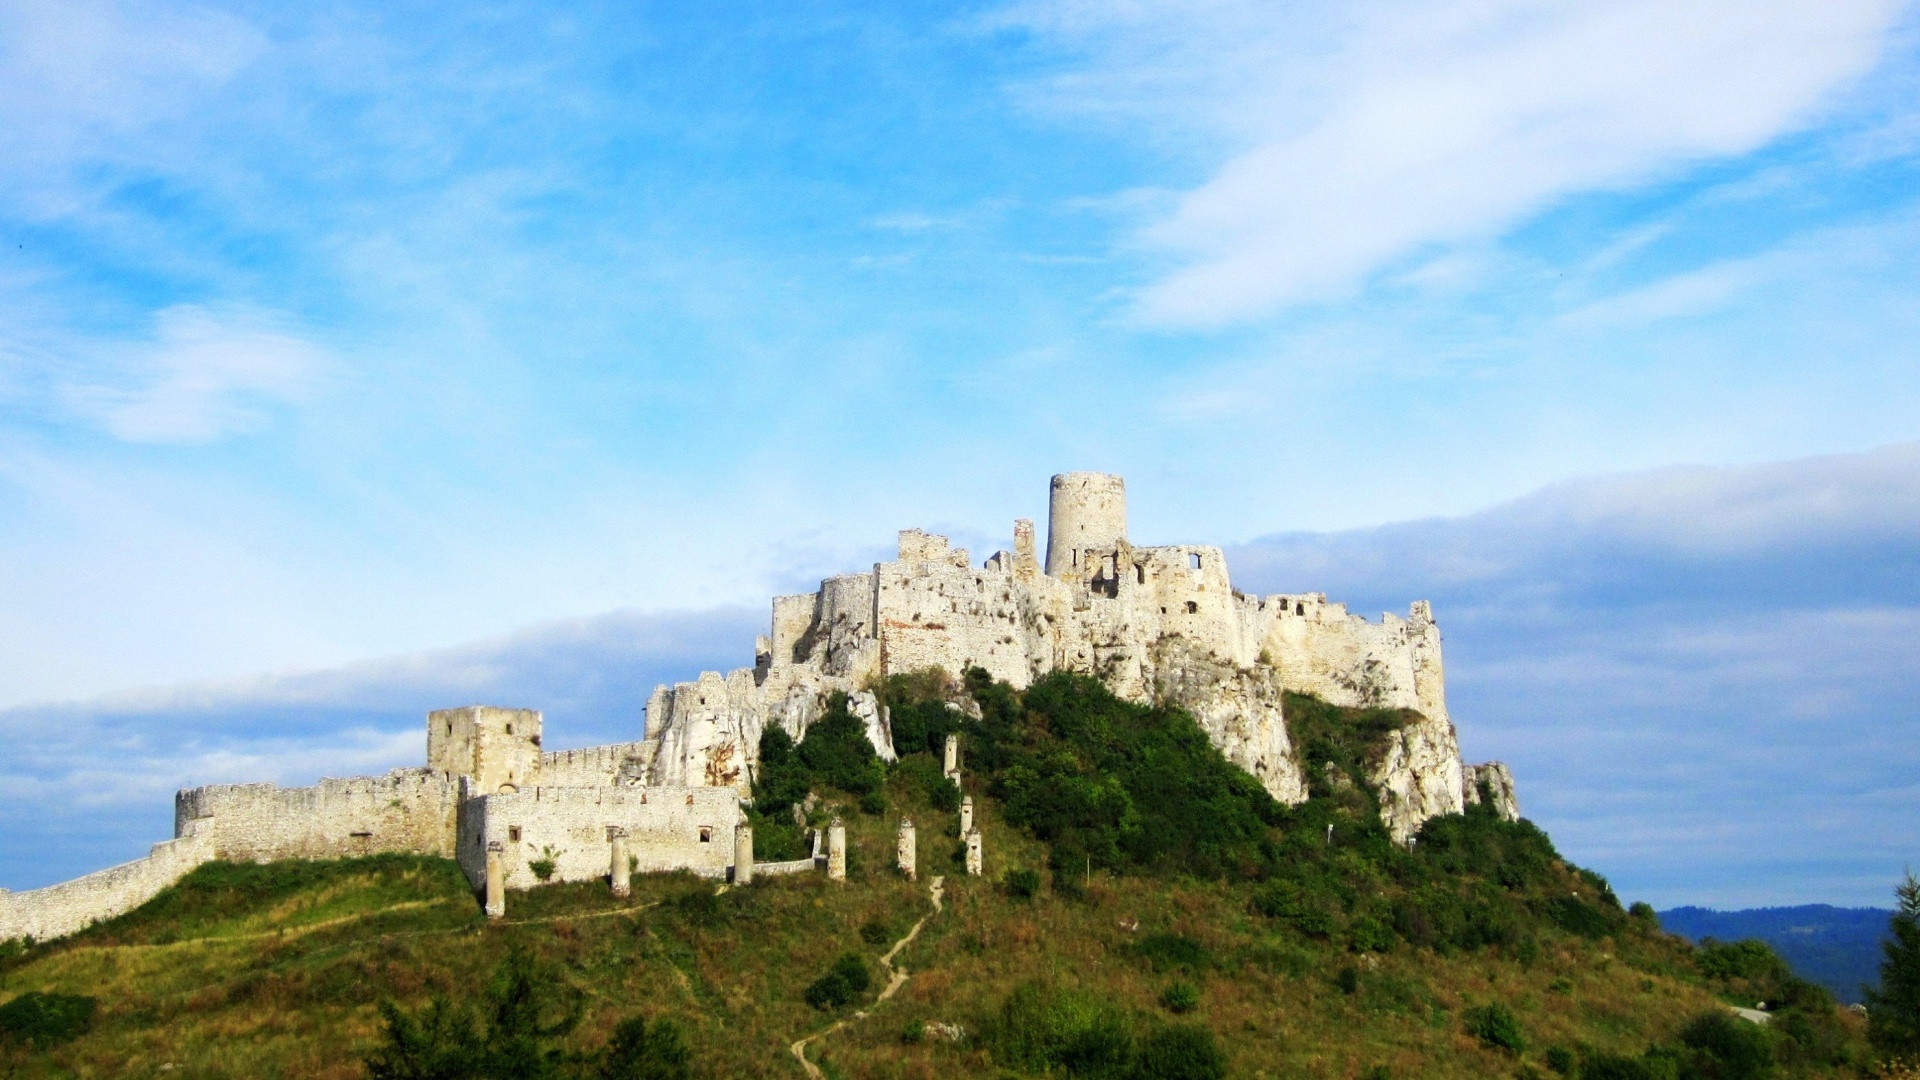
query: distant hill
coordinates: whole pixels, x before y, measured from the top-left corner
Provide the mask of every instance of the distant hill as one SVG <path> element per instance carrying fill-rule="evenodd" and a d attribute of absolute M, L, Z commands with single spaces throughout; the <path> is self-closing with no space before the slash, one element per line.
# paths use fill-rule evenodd
<path fill-rule="evenodd" d="M 1657 913 L 1663 929 L 1697 942 L 1708 936 L 1724 942 L 1752 938 L 1767 942 L 1802 977 L 1826 987 L 1843 1003 L 1861 1002 L 1861 984 L 1878 985 L 1881 944 L 1893 912 L 1874 908 L 1841 908 L 1828 905 L 1805 905 L 1793 907 L 1765 908 L 1723 912 L 1691 905 Z"/>

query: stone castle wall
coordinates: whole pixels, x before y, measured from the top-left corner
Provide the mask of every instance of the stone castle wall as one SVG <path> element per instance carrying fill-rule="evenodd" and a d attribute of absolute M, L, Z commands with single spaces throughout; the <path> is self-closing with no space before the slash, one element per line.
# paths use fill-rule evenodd
<path fill-rule="evenodd" d="M 213 845 L 213 858 L 259 862 L 290 858 L 336 858 L 390 852 L 448 855 L 453 851 L 459 802 L 459 783 L 431 769 L 396 770 L 383 776 L 323 780 L 313 787 L 281 788 L 273 784 L 216 785 L 184 790 L 176 795 L 175 832 L 182 837 L 193 827 Z"/>
<path fill-rule="evenodd" d="M 42 889 L 13 892 L 0 889 L 0 941 L 27 938 L 44 941 L 70 934 L 138 907 L 197 866 L 215 857 L 211 841 L 190 827 L 185 834 L 152 846 L 149 856 Z"/>
<path fill-rule="evenodd" d="M 610 868 L 609 826 L 627 829 L 626 849 L 640 873 L 687 869 L 706 876 L 724 876 L 732 861 L 733 826 L 742 818 L 736 793 L 725 787 L 551 787 L 539 785 L 506 795 L 483 795 L 467 800 L 460 822 L 456 859 L 476 889 L 484 886 L 487 842 L 500 841 L 507 888 L 524 889 L 541 884 L 530 864 L 544 855 L 555 862 L 552 882 L 588 881 L 606 877 Z"/>
<path fill-rule="evenodd" d="M 608 786 L 623 782 L 638 782 L 643 779 L 651 763 L 651 756 L 658 744 L 642 740 L 581 749 L 543 753 L 540 758 L 537 783 L 544 786 Z"/>
<path fill-rule="evenodd" d="M 781 597 L 774 601 L 771 634 L 754 668 L 657 689 L 648 710 L 648 738 L 657 744 L 650 783 L 723 783 L 748 793 L 760 731 L 777 722 L 798 740 L 828 693 L 867 690 L 887 675 L 937 667 L 955 675 L 976 666 L 1020 689 L 1051 670 L 1094 674 L 1127 700 L 1177 704 L 1190 710 L 1225 756 L 1253 773 L 1276 798 L 1294 803 L 1306 798 L 1305 768 L 1290 742 L 1284 715 L 1285 692 L 1309 693 L 1339 706 L 1414 709 L 1421 718 L 1394 733 L 1367 778 L 1381 798 L 1383 820 L 1403 840 L 1433 815 L 1460 812 L 1466 804 L 1466 779 L 1445 697 L 1439 630 L 1425 601 L 1372 623 L 1319 593 L 1251 596 L 1234 591 L 1222 550 L 1202 545 L 1133 546 L 1126 537 L 1124 486 L 1117 477 L 1065 473 L 1052 484 L 1046 571 L 1035 560 L 1032 523 L 1015 522 L 1015 550 L 998 552 L 979 565 L 940 536 L 913 529 L 901 532 L 897 557 L 866 572 L 828 578 L 815 594 Z"/>

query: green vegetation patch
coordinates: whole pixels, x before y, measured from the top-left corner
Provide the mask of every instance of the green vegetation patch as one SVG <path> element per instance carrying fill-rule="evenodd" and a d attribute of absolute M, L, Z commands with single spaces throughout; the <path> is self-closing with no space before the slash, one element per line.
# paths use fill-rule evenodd
<path fill-rule="evenodd" d="M 86 1032 L 92 1023 L 98 1004 L 95 998 L 82 995 L 28 991 L 0 1006 L 0 1042 L 13 1043 L 39 1049 L 51 1048 L 73 1040 Z"/>

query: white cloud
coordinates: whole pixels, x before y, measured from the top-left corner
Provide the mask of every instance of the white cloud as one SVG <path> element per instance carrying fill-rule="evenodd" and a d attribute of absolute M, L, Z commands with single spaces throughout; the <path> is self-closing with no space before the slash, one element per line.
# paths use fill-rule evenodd
<path fill-rule="evenodd" d="M 247 316 L 222 316 L 193 305 L 169 308 L 156 314 L 153 341 L 136 346 L 120 346 L 110 350 L 112 379 L 69 384 L 64 391 L 71 406 L 123 440 L 141 443 L 200 443 L 259 428 L 267 419 L 270 405 L 301 400 L 328 362 L 319 348 Z"/>
<path fill-rule="evenodd" d="M 1329 11 L 1290 6 L 1225 3 L 1100 6 L 1065 3 L 1018 9 L 1006 18 L 1087 53 L 1085 67 L 1045 88 L 1058 106 L 1116 114 L 1152 113 L 1156 119 L 1211 134 L 1217 168 L 1142 236 L 1177 264 L 1137 296 L 1138 313 L 1150 322 L 1214 326 L 1260 316 L 1291 304 L 1341 295 L 1381 267 L 1430 247 L 1483 239 L 1572 192 L 1632 183 L 1687 162 L 1747 152 L 1814 119 L 1836 93 L 1873 68 L 1899 7 L 1888 0 L 1702 0 L 1692 3 L 1640 0 L 1595 5 L 1564 0 L 1441 0 L 1435 3 L 1375 2 Z"/>
<path fill-rule="evenodd" d="M 205 94 L 217 90 L 266 50 L 266 40 L 257 30 L 224 11 L 193 5 L 87 0 L 5 0 L 0 3 L 0 146 L 6 170 L 15 172 L 62 159 L 91 146 L 96 138 L 136 130 L 157 120 L 182 114 Z"/>

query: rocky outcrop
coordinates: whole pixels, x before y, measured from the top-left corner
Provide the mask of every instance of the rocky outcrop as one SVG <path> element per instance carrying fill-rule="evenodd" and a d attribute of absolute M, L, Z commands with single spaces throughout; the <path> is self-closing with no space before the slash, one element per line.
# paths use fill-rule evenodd
<path fill-rule="evenodd" d="M 1443 718 L 1424 717 L 1388 735 L 1385 751 L 1367 778 L 1378 796 L 1382 820 L 1395 840 L 1404 844 L 1431 817 L 1462 812 L 1464 804 L 1462 767 L 1453 725 Z"/>
<path fill-rule="evenodd" d="M 1507 821 L 1519 821 L 1521 816 L 1514 781 L 1510 771 L 1504 763 L 1496 761 L 1477 765 L 1469 765 L 1463 767 L 1464 801 L 1466 805 L 1477 805 L 1483 802 L 1490 804 Z"/>
<path fill-rule="evenodd" d="M 1306 779 L 1292 747 L 1283 712 L 1284 690 L 1272 668 L 1240 669 L 1196 653 L 1181 639 L 1169 639 L 1153 650 L 1154 691 L 1157 700 L 1187 709 L 1227 759 L 1256 777 L 1277 801 L 1294 805 L 1307 799 Z"/>

